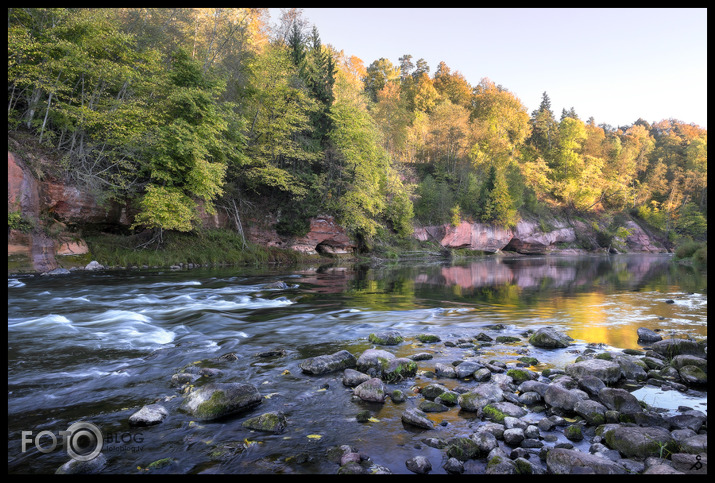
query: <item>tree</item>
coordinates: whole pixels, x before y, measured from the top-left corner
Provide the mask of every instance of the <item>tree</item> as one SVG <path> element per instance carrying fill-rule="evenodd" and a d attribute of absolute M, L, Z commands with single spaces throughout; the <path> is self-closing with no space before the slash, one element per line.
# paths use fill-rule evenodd
<path fill-rule="evenodd" d="M 511 227 L 515 226 L 519 218 L 509 191 L 503 171 L 492 164 L 489 168 L 487 177 L 482 187 L 480 199 L 482 200 L 482 208 L 480 213 L 480 217 L 483 222 L 492 223 L 506 227 Z"/>
<path fill-rule="evenodd" d="M 551 107 L 551 102 L 548 95 L 545 91 L 542 95 L 542 100 L 538 109 L 532 112 L 531 118 L 532 132 L 529 141 L 538 151 L 543 156 L 549 157 L 551 150 L 556 139 L 558 124 L 555 120 Z"/>
<path fill-rule="evenodd" d="M 154 141 L 151 147 L 152 156 L 148 164 L 149 182 L 141 202 L 142 211 L 136 216 L 134 226 L 185 231 L 191 231 L 199 206 L 193 199 L 200 199 L 207 213 L 215 212 L 213 202 L 222 194 L 227 154 L 234 148 L 226 142 L 227 121 L 216 101 L 223 85 L 206 80 L 198 62 L 193 60 L 185 50 L 178 50 L 174 56 L 163 102 L 162 119 L 153 136 Z"/>
<path fill-rule="evenodd" d="M 390 82 L 396 82 L 400 77 L 400 72 L 399 68 L 394 66 L 388 59 L 381 58 L 369 64 L 364 81 L 365 85 L 365 90 L 373 102 L 377 102 L 378 93 Z"/>

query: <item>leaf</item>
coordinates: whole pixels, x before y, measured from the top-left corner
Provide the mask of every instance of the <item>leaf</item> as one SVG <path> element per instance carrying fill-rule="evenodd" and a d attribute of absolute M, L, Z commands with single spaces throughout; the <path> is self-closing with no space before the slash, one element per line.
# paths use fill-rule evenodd
<path fill-rule="evenodd" d="M 313 439 L 317 440 L 322 438 L 322 435 L 316 434 L 311 434 L 306 436 L 308 437 L 306 438 Z"/>
<path fill-rule="evenodd" d="M 371 417 L 367 420 L 370 422 L 376 423 L 381 421 L 380 420 L 374 417 Z"/>

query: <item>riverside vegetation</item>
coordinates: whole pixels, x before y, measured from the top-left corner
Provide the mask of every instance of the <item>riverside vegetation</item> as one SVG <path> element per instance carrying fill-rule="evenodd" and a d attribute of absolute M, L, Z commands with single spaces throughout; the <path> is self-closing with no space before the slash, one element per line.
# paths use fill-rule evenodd
<path fill-rule="evenodd" d="M 208 242 L 217 242 L 212 252 L 222 252 L 228 237 L 220 234 L 202 236 L 200 214 L 222 213 L 238 223 L 271 215 L 280 234 L 299 236 L 306 232 L 311 217 L 328 213 L 348 232 L 360 252 L 390 253 L 413 248 L 409 237 L 415 225 L 476 221 L 510 227 L 523 216 L 545 219 L 552 215 L 606 219 L 628 214 L 647 224 L 669 245 L 707 239 L 707 130 L 680 120 L 634 121 L 632 125 L 614 127 L 590 118 L 582 120 L 573 107 L 555 117 L 546 91 L 539 107 L 529 114 L 515 93 L 489 79 L 469 80 L 441 61 L 432 75 L 426 62 L 405 53 L 396 65 L 386 59 L 360 59 L 321 42 L 318 26 L 312 26 L 299 9 L 286 9 L 272 25 L 264 8 L 12 8 L 8 10 L 8 138 L 26 150 L 43 154 L 41 162 L 29 155 L 30 168 L 38 179 L 57 179 L 92 193 L 101 203 L 122 205 L 131 217 L 125 225 L 107 228 L 128 240 L 96 235 L 91 244 L 105 265 L 152 264 L 163 252 L 165 265 L 187 261 L 183 255 L 160 249 L 187 243 L 191 234 L 199 253 Z M 8 206 L 8 229 L 50 230 L 57 217 L 50 211 L 33 220 L 17 206 Z M 221 262 L 275 259 L 278 254 L 250 246 L 245 254 L 228 253 Z M 92 235 L 90 227 L 77 224 L 67 227 L 73 236 Z M 141 247 L 159 249 L 154 255 L 130 253 Z M 240 232 L 235 246 L 247 246 Z M 199 263 L 218 257 L 206 254 Z"/>

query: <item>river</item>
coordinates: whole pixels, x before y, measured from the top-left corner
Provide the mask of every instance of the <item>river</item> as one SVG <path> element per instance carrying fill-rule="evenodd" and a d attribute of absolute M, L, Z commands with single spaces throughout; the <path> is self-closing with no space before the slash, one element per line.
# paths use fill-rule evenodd
<path fill-rule="evenodd" d="M 102 430 L 107 473 L 143 473 L 151 462 L 170 457 L 172 463 L 153 472 L 194 473 L 334 473 L 339 467 L 324 456 L 329 447 L 349 443 L 395 473 L 408 473 L 404 460 L 418 453 L 428 455 L 439 474 L 443 452 L 419 444 L 424 435 L 401 424 L 400 414 L 413 398 L 402 404 L 357 403 L 341 382 L 341 372 L 318 377 L 302 374 L 298 365 L 305 358 L 346 349 L 356 355 L 373 346 L 366 340 L 370 333 L 387 329 L 399 331 L 407 341 L 389 349 L 400 356 L 431 349 L 435 358 L 419 363 L 420 370 L 433 370 L 435 361 L 460 359 L 465 350 L 440 344 L 420 345 L 413 336 L 431 332 L 443 340 L 467 341 L 498 324 L 505 326 L 498 333 L 520 337 L 526 330 L 548 325 L 564 331 L 575 340 L 569 350 L 551 351 L 520 344 L 494 345 L 492 357 L 507 362 L 524 353 L 540 360 L 536 370 L 569 364 L 589 342 L 617 349 L 640 348 L 635 329 L 645 327 L 673 336 L 707 337 L 707 273 L 673 263 L 668 255 L 620 255 L 616 256 L 497 258 L 471 259 L 460 262 L 386 263 L 379 266 L 343 264 L 285 269 L 223 268 L 180 270 L 130 270 L 83 272 L 54 276 L 12 275 L 8 277 L 8 464 L 9 473 L 52 473 L 70 457 L 59 445 L 50 451 L 53 437 L 77 421 L 88 421 Z M 284 411 L 288 419 L 288 431 L 277 435 L 251 431 L 241 426 L 246 414 L 215 422 L 198 422 L 178 409 L 183 397 L 170 383 L 172 374 L 197 361 L 209 361 L 227 353 L 235 353 L 239 360 L 212 365 L 221 370 L 221 382 L 248 382 L 256 386 L 265 399 L 250 415 L 272 410 Z M 127 418 L 143 406 L 157 401 L 169 409 L 169 416 L 157 426 L 136 428 L 129 425 Z M 456 409 L 439 415 L 444 435 L 461 434 L 478 421 Z M 681 399 L 662 404 L 687 404 L 706 412 L 706 398 L 680 394 Z M 429 377 L 423 375 L 395 386 L 405 390 L 428 383 Z M 366 407 L 372 411 L 372 421 L 356 423 L 355 414 Z M 23 430 L 32 438 L 47 430 L 37 446 L 31 439 L 22 449 Z M 271 349 L 285 352 L 268 357 L 258 355 Z M 271 288 L 276 281 L 287 283 L 287 288 Z"/>

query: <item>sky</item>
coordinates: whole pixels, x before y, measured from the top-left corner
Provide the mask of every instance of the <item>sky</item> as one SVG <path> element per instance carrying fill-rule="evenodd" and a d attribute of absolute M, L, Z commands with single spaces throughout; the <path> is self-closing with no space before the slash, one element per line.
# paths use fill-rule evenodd
<path fill-rule="evenodd" d="M 641 118 L 651 123 L 670 118 L 707 127 L 707 9 L 540 9 L 417 8 L 303 8 L 303 18 L 317 27 L 322 43 L 362 59 L 366 67 L 383 56 L 397 66 L 402 55 L 411 54 L 413 63 L 422 58 L 428 63 L 432 77 L 440 61 L 444 61 L 452 72 L 459 71 L 473 87 L 485 77 L 507 89 L 520 99 L 530 115 L 539 106 L 544 91 L 548 94 L 554 114 L 559 119 L 562 109 L 573 109 L 584 122 L 593 115 L 596 124 L 606 123 L 614 127 L 629 125 Z M 277 23 L 280 17 L 280 9 L 270 9 L 271 22 Z"/>

